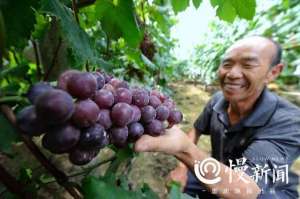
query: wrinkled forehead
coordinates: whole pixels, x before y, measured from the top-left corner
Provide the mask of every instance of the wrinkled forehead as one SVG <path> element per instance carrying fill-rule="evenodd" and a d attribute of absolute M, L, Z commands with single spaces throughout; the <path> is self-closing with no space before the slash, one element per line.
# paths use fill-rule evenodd
<path fill-rule="evenodd" d="M 254 38 L 248 38 L 241 40 L 238 41 L 228 48 L 225 53 L 224 56 L 225 59 L 230 57 L 253 57 L 259 59 L 259 60 L 264 59 L 270 61 L 271 61 L 273 57 L 275 54 L 275 47 L 272 42 L 264 38 L 256 37 L 252 37 Z"/>

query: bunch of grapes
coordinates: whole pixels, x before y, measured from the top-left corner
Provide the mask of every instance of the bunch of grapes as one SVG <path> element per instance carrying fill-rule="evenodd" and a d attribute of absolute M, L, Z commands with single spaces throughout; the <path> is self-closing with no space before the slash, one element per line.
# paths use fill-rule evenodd
<path fill-rule="evenodd" d="M 89 163 L 98 153 L 101 149 L 110 144 L 120 148 L 125 146 L 129 143 L 134 142 L 144 134 L 148 134 L 152 136 L 158 136 L 164 133 L 165 129 L 170 127 L 175 124 L 179 123 L 182 119 L 182 115 L 180 111 L 176 110 L 175 104 L 172 100 L 161 93 L 155 90 L 150 91 L 146 89 L 137 87 L 130 88 L 127 82 L 113 77 L 105 73 L 97 72 L 83 72 L 75 70 L 68 70 L 61 74 L 57 82 L 57 86 L 53 87 L 47 82 L 40 82 L 32 86 L 28 91 L 27 96 L 32 105 L 26 107 L 17 115 L 17 123 L 20 129 L 29 136 L 39 136 L 43 134 L 42 143 L 43 147 L 55 154 L 69 153 L 69 159 L 73 164 L 82 165 Z"/>

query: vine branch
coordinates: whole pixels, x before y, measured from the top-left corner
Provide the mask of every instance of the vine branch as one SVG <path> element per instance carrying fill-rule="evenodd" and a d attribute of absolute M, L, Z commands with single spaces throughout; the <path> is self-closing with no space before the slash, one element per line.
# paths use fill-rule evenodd
<path fill-rule="evenodd" d="M 0 164 L 0 178 L 1 182 L 5 185 L 10 192 L 15 194 L 19 196 L 21 198 L 30 199 L 34 197 L 28 192 L 24 189 L 24 185 L 21 183 L 14 177 Z"/>
<path fill-rule="evenodd" d="M 55 65 L 55 63 L 57 59 L 59 50 L 61 46 L 62 42 L 62 38 L 60 37 L 58 41 L 58 44 L 54 52 L 53 58 L 51 64 L 46 72 L 44 77 L 44 81 L 47 81 Z"/>
<path fill-rule="evenodd" d="M 41 61 L 40 60 L 40 55 L 38 46 L 36 41 L 32 39 L 31 41 L 32 43 L 35 55 L 36 62 L 37 72 L 37 79 L 40 80 L 42 76 L 42 73 L 40 65 Z"/>
<path fill-rule="evenodd" d="M 72 0 L 72 7 L 75 19 L 76 19 L 77 24 L 79 24 L 78 10 L 77 5 L 75 1 L 76 0 Z"/>
<path fill-rule="evenodd" d="M 62 186 L 76 199 L 81 199 L 82 197 L 81 196 L 75 188 L 71 186 L 70 185 L 68 181 L 68 177 L 61 171 L 52 164 L 44 155 L 35 144 L 31 139 L 31 138 L 27 136 L 17 127 L 16 122 L 16 118 L 13 112 L 9 106 L 5 105 L 1 105 L 1 111 L 7 119 L 13 126 L 17 131 L 25 144 L 38 161 L 53 175 L 57 181 L 58 184 Z"/>

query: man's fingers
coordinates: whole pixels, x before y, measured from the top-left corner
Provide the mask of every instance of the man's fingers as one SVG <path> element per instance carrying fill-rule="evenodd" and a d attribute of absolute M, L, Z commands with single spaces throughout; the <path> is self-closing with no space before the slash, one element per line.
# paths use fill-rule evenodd
<path fill-rule="evenodd" d="M 147 135 L 143 135 L 140 139 L 136 141 L 135 146 L 135 151 L 140 152 L 154 152 L 158 150 L 159 142 L 158 137 L 154 137 Z"/>

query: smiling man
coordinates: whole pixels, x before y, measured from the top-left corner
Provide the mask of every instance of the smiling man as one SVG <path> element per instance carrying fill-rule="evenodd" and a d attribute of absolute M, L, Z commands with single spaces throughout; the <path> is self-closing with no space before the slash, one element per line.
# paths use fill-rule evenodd
<path fill-rule="evenodd" d="M 209 102 L 194 124 L 194 128 L 187 135 L 176 126 L 168 130 L 165 135 L 159 137 L 143 136 L 136 143 L 135 147 L 136 151 L 158 151 L 173 155 L 181 161 L 178 167 L 170 173 L 171 178 L 181 182 L 184 187 L 185 192 L 193 196 L 197 196 L 201 199 L 225 198 L 229 199 L 256 198 L 265 199 L 278 198 L 283 199 L 298 198 L 297 187 L 298 177 L 290 171 L 290 167 L 300 153 L 300 109 L 296 106 L 281 98 L 267 89 L 266 85 L 277 77 L 284 67 L 281 61 L 281 47 L 274 41 L 264 37 L 256 36 L 239 40 L 227 50 L 219 68 L 218 73 L 222 92 L 215 94 Z M 197 148 L 196 143 L 201 134 L 211 135 L 212 152 L 211 156 Z"/>

